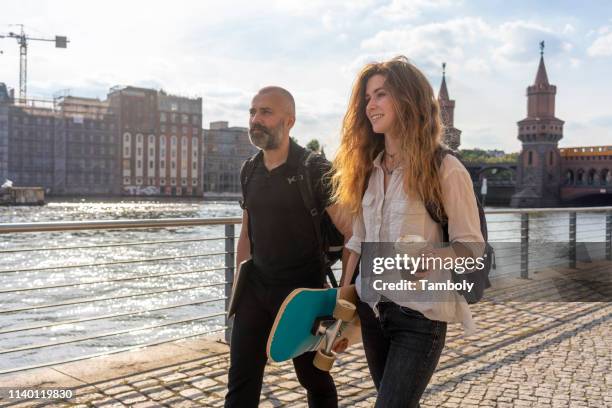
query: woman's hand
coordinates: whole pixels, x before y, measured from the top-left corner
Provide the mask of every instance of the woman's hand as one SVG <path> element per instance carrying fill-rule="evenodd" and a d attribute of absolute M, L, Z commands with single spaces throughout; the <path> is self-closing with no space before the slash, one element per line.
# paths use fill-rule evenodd
<path fill-rule="evenodd" d="M 345 351 L 348 347 L 348 339 L 344 338 L 338 341 L 333 345 L 332 350 L 333 351 L 336 353 L 340 353 Z"/>

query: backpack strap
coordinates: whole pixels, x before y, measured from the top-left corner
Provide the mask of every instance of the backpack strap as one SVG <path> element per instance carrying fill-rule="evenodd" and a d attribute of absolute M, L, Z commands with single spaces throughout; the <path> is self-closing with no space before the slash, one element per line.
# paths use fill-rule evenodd
<path fill-rule="evenodd" d="M 442 230 L 443 234 L 443 242 L 449 242 L 450 240 L 448 229 L 448 218 L 443 207 L 443 203 L 439 203 L 430 201 L 425 204 L 426 209 L 433 221 L 441 225 Z M 443 161 L 447 154 L 453 155 L 453 152 L 450 150 L 445 148 L 439 147 L 436 152 L 435 157 L 436 165 L 439 170 Z M 441 211 L 442 217 L 441 220 L 438 216 L 438 209 L 442 210 Z"/>
<path fill-rule="evenodd" d="M 328 278 L 333 287 L 337 287 L 338 285 L 335 277 L 328 266 L 327 256 L 325 254 L 325 249 L 321 230 L 322 212 L 326 210 L 318 207 L 315 198 L 312 180 L 310 176 L 310 170 L 311 162 L 315 156 L 314 152 L 304 149 L 304 153 L 298 167 L 297 182 L 299 191 L 305 206 L 310 215 L 313 222 L 316 237 L 322 262 Z"/>
<path fill-rule="evenodd" d="M 247 210 L 246 201 L 248 184 L 251 179 L 254 172 L 260 159 L 264 152 L 260 150 L 259 152 L 245 161 L 243 165 L 240 173 L 240 177 L 242 193 L 242 200 L 239 201 L 240 206 L 243 210 Z M 250 222 L 250 217 L 249 217 L 247 226 L 248 234 L 250 245 L 251 256 L 253 256 L 254 245 L 253 243 Z"/>
<path fill-rule="evenodd" d="M 240 172 L 240 179 L 242 191 L 242 200 L 239 201 L 240 206 L 243 210 L 246 209 L 246 205 L 247 191 L 248 185 L 257 166 L 257 164 L 260 160 L 262 155 L 263 155 L 263 151 L 260 150 L 259 152 L 245 161 Z"/>

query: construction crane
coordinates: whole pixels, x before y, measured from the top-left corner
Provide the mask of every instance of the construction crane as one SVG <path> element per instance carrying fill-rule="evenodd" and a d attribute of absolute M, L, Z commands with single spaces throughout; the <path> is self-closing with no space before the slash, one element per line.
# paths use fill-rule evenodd
<path fill-rule="evenodd" d="M 15 38 L 20 47 L 20 64 L 19 87 L 19 96 L 21 101 L 25 102 L 27 90 L 27 53 L 28 41 L 40 41 L 55 42 L 55 48 L 67 48 L 67 43 L 69 42 L 66 36 L 57 36 L 53 39 L 43 38 L 36 38 L 27 36 L 24 30 L 24 24 L 18 24 L 21 28 L 21 32 L 19 33 L 10 32 L 6 34 L 0 34 L 0 38 Z"/>

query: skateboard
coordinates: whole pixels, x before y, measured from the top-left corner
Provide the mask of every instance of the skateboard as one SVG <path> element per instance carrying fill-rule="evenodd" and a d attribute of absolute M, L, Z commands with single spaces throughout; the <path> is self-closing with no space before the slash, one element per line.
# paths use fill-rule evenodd
<path fill-rule="evenodd" d="M 313 363 L 318 368 L 324 371 L 329 371 L 335 360 L 334 346 L 342 343 L 347 347 L 361 342 L 361 331 L 359 318 L 355 307 L 357 296 L 354 285 L 340 288 L 318 289 L 297 289 L 291 292 L 284 301 L 278 312 L 267 342 L 267 354 L 270 359 L 277 362 L 288 360 L 310 351 L 317 351 Z"/>

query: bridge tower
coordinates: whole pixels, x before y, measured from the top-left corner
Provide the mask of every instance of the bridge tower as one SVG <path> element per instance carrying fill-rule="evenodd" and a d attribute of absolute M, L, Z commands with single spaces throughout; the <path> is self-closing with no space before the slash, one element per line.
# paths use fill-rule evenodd
<path fill-rule="evenodd" d="M 519 156 L 517 165 L 518 175 L 516 191 L 511 200 L 511 207 L 553 207 L 559 205 L 561 177 L 560 171 L 561 165 L 561 159 L 557 143 L 563 138 L 563 121 L 555 117 L 555 106 L 556 86 L 549 83 L 543 57 L 544 47 L 544 40 L 540 44 L 540 59 L 534 85 L 527 87 L 527 117 L 517 123 L 518 127 L 518 138 L 522 143 L 522 150 Z"/>
<path fill-rule="evenodd" d="M 445 73 L 446 63 L 442 63 L 443 73 L 442 81 L 438 96 L 438 100 L 441 111 L 441 116 L 444 127 L 444 133 L 443 140 L 445 144 L 453 150 L 458 150 L 460 143 L 461 130 L 454 127 L 454 118 L 455 100 L 450 100 L 445 79 Z"/>

